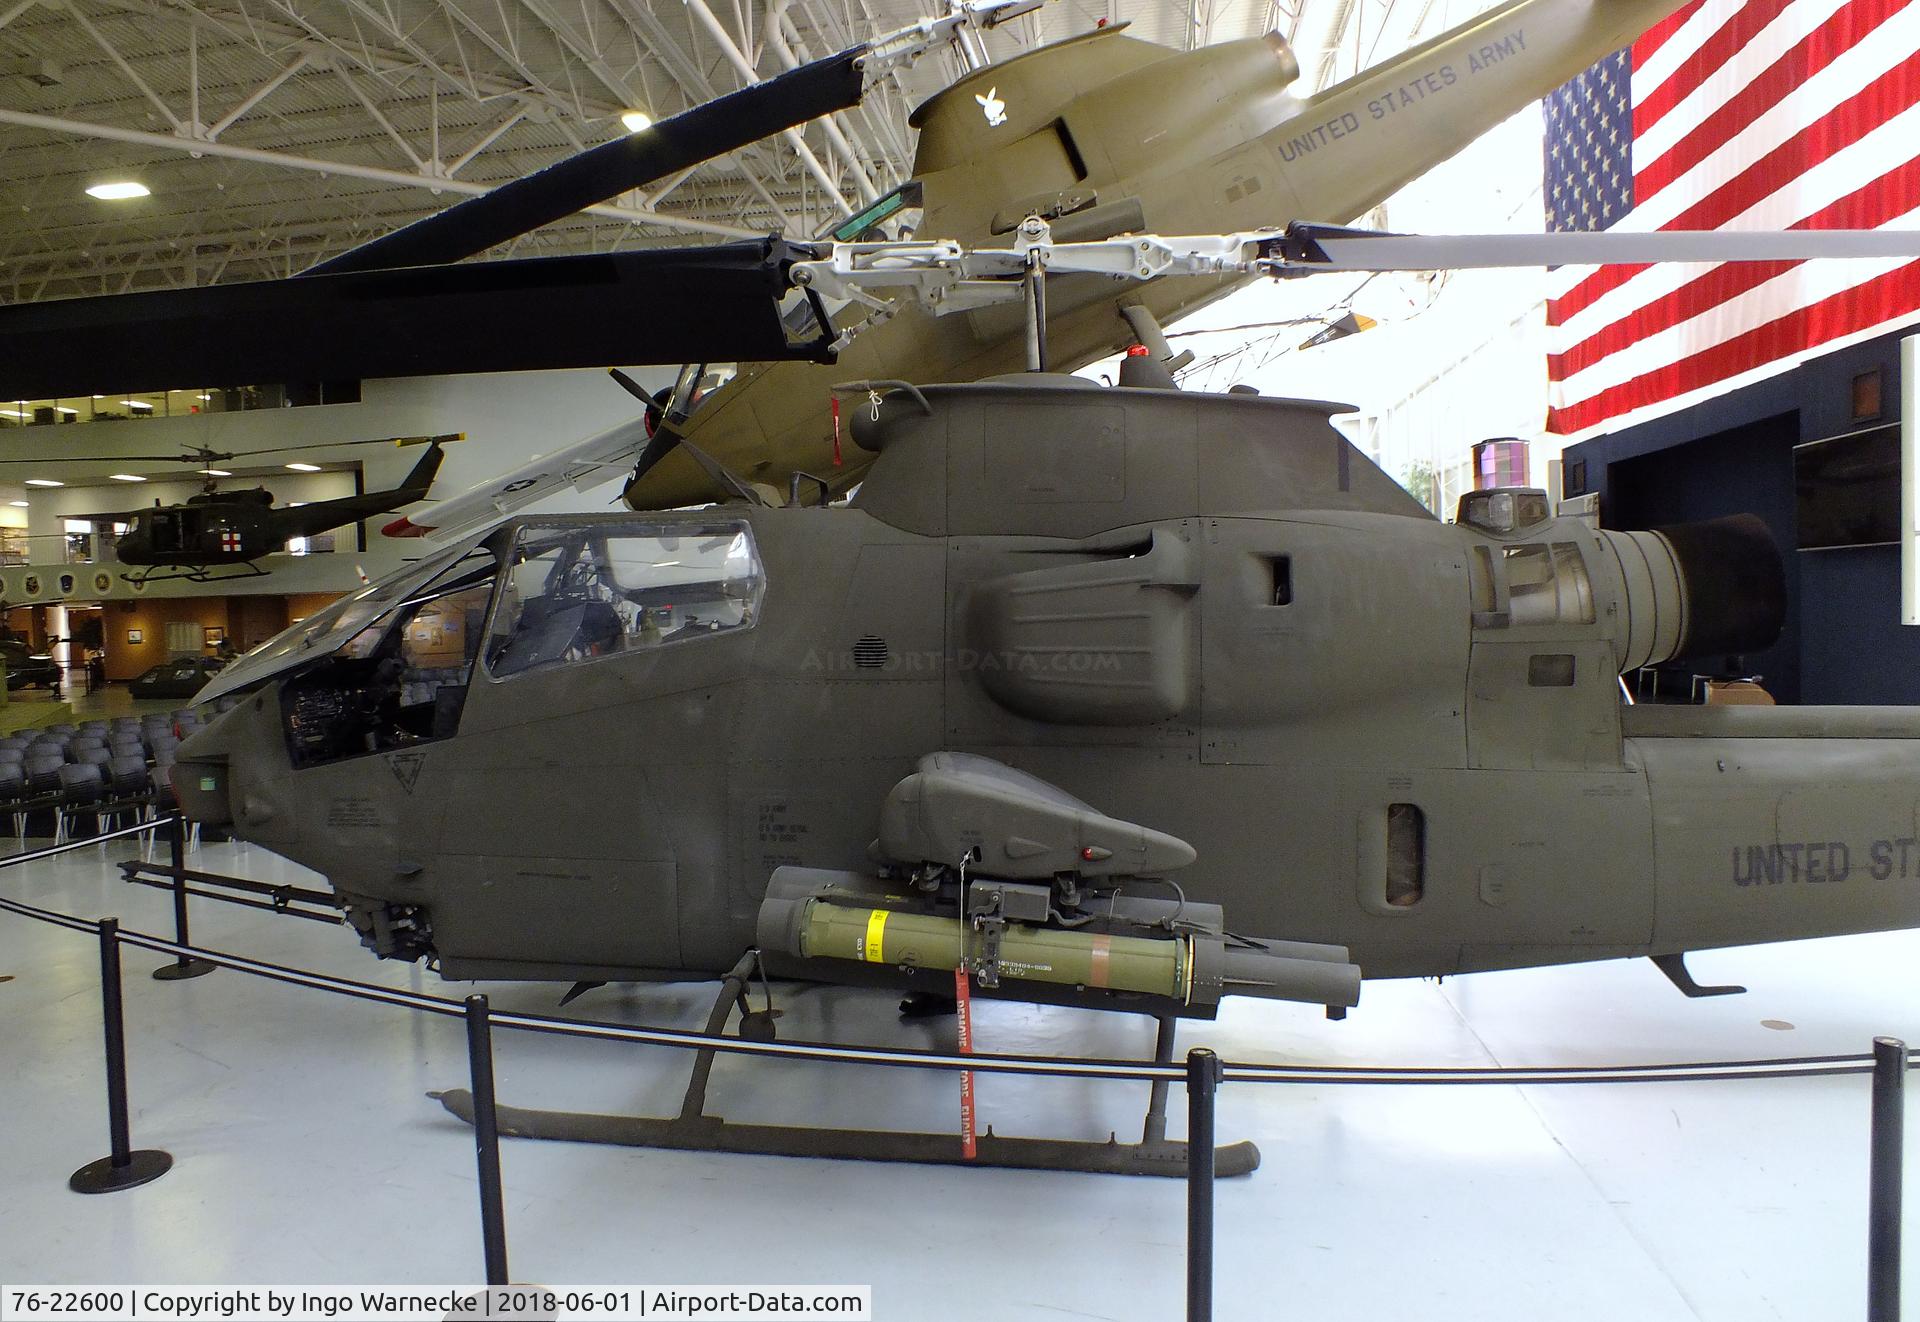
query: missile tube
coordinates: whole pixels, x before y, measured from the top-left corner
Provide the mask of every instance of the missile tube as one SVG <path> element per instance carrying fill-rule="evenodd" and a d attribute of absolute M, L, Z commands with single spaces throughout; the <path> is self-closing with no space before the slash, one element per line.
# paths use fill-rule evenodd
<path fill-rule="evenodd" d="M 1344 1007 L 1357 1004 L 1361 974 L 1340 948 L 1276 942 L 1269 946 L 1228 946 L 1221 937 L 1203 933 L 1154 938 L 1066 930 L 1013 923 L 1000 932 L 996 961 L 1002 978 L 1157 996 L 1185 1005 L 1210 1006 L 1229 993 Z M 796 904 L 777 900 L 779 918 L 762 910 L 761 942 L 797 956 L 930 969 L 980 966 L 988 955 L 987 936 L 961 919 L 893 909 L 835 903 L 815 898 Z"/>

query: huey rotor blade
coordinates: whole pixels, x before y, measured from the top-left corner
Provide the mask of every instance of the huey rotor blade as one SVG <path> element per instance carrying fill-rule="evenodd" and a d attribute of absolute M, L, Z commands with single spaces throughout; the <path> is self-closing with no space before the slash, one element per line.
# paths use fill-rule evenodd
<path fill-rule="evenodd" d="M 453 263 L 635 188 L 858 103 L 864 86 L 858 61 L 868 48 L 864 43 L 687 110 L 629 136 L 582 152 L 539 172 L 470 199 L 311 267 L 306 276 Z"/>
<path fill-rule="evenodd" d="M 98 463 L 153 462 L 177 462 L 203 466 L 233 458 L 233 455 L 222 455 L 213 460 L 204 460 L 200 457 L 169 453 L 165 454 L 136 452 L 108 455 L 61 454 L 55 457 L 42 456 L 30 458 L 0 458 L 0 464 L 38 464 L 44 466 L 50 462 L 69 463 L 92 462 Z"/>
<path fill-rule="evenodd" d="M 1787 261 L 1821 258 L 1920 258 L 1920 232 L 1900 230 L 1850 230 L 1586 232 L 1440 235 L 1402 234 L 1309 224 L 1291 225 L 1283 242 L 1286 257 L 1302 274 L 1324 271 L 1383 271 L 1668 262 Z"/>
<path fill-rule="evenodd" d="M 57 457 L 59 463 L 124 463 L 128 461 L 184 463 L 203 471 L 217 463 L 246 460 L 257 456 L 363 446 L 400 446 L 416 444 L 451 443 L 466 439 L 465 433 L 448 433 L 437 435 L 402 436 L 366 439 L 355 439 L 285 446 L 264 447 L 240 452 L 165 453 L 137 452 L 102 455 L 62 454 Z M 0 458 L 0 464 L 48 464 L 48 456 L 32 458 Z"/>
<path fill-rule="evenodd" d="M 709 361 L 829 359 L 832 331 L 817 314 L 808 339 L 794 340 L 779 315 L 791 263 L 809 251 L 773 239 L 728 245 L 374 271 L 0 307 L 0 398 L 37 399 L 92 393 L 103 380 L 130 391 L 174 387 L 183 382 L 311 382 L 603 365 L 681 362 L 691 356 Z"/>

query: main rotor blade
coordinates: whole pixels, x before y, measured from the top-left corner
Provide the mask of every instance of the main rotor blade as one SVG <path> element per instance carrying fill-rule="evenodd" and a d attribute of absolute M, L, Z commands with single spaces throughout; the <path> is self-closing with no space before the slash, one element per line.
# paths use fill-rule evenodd
<path fill-rule="evenodd" d="M 189 463 L 199 467 L 208 466 L 209 462 L 197 456 L 185 456 L 174 453 L 163 454 L 138 452 L 103 455 L 70 454 L 64 452 L 53 457 L 43 456 L 32 458 L 0 457 L 0 464 L 38 464 L 43 466 L 54 461 L 61 464 L 84 463 L 169 462 Z M 234 455 L 222 455 L 216 462 L 232 459 Z"/>
<path fill-rule="evenodd" d="M 1289 228 L 1285 241 L 1286 257 L 1304 273 L 1324 271 L 1386 271 L 1663 262 L 1788 261 L 1819 258 L 1920 258 L 1920 232 L 1901 230 L 1684 231 L 1434 235 L 1401 234 L 1298 223 Z"/>
<path fill-rule="evenodd" d="M 451 443 L 466 439 L 465 433 L 448 433 L 439 435 L 402 436 L 263 447 L 242 452 L 164 453 L 139 452 L 92 455 L 62 452 L 55 461 L 62 463 L 83 463 L 168 462 L 189 464 L 202 473 L 216 463 L 245 460 L 256 456 L 364 446 L 400 446 L 416 444 Z M 0 458 L 0 464 L 48 464 L 50 458 L 42 456 L 35 458 Z"/>
<path fill-rule="evenodd" d="M 792 340 L 779 314 L 792 261 L 808 252 L 778 240 L 707 247 L 415 268 L 24 304 L 0 308 L 0 398 L 31 399 L 90 394 L 105 380 L 129 391 L 175 388 L 188 384 L 307 382 L 684 361 L 830 359 L 831 327 L 809 327 L 811 339 Z"/>
<path fill-rule="evenodd" d="M 863 78 L 857 62 L 868 48 L 862 44 L 682 112 L 629 136 L 582 152 L 539 172 L 470 199 L 312 267 L 304 274 L 315 275 L 442 264 L 458 261 L 632 189 L 860 102 Z"/>

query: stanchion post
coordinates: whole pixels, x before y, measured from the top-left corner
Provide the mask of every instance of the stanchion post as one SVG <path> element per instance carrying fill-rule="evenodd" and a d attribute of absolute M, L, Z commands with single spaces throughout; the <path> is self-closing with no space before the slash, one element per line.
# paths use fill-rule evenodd
<path fill-rule="evenodd" d="M 183 818 L 176 812 L 169 820 L 167 830 L 172 881 L 172 894 L 176 932 L 174 941 L 182 947 L 190 946 L 185 871 L 185 844 L 186 826 Z M 198 977 L 214 971 L 218 966 L 183 953 L 172 963 L 155 970 L 152 975 L 156 980 L 180 980 Z"/>
<path fill-rule="evenodd" d="M 118 920 L 106 917 L 99 924 L 103 1018 L 110 1140 L 110 1155 L 83 1166 L 70 1177 L 70 1189 L 83 1194 L 107 1193 L 146 1184 L 166 1173 L 174 1161 L 169 1153 L 157 1150 L 132 1150 L 127 1087 Z"/>
<path fill-rule="evenodd" d="M 482 994 L 467 996 L 465 1003 L 473 1105 L 473 1126 L 476 1145 L 486 1276 L 488 1286 L 509 1285 L 495 1096 L 493 1060 L 488 997 Z"/>
<path fill-rule="evenodd" d="M 1899 1322 L 1901 1293 L 1902 1185 L 1905 1078 L 1907 1071 L 1907 1048 L 1902 1040 L 1886 1037 L 1874 1038 L 1874 1064 L 1871 1115 L 1868 1322 Z"/>
<path fill-rule="evenodd" d="M 1210 1322 L 1212 1316 L 1214 1227 L 1215 1134 L 1215 1101 L 1222 1074 L 1221 1062 L 1215 1053 L 1205 1048 L 1193 1048 L 1186 1057 L 1186 1081 L 1189 1107 L 1188 1145 L 1187 1322 Z"/>

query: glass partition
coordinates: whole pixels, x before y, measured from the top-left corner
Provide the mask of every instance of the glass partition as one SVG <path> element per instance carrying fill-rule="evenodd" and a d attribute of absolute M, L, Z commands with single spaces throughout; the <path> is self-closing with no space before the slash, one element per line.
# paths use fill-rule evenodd
<path fill-rule="evenodd" d="M 156 418 L 183 417 L 206 413 L 252 411 L 322 403 L 355 402 L 359 399 L 358 381 L 292 392 L 282 385 L 195 388 L 112 393 L 56 399 L 0 401 L 0 428 L 53 426 L 89 422 L 139 421 Z"/>

